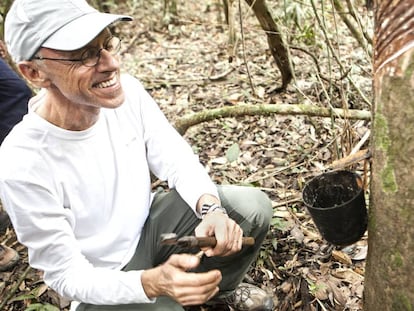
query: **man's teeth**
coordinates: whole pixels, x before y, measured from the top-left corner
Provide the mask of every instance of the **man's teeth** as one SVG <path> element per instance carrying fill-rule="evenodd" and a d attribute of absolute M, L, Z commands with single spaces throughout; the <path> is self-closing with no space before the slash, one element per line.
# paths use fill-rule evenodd
<path fill-rule="evenodd" d="M 113 85 L 117 82 L 117 78 L 116 76 L 110 80 L 106 81 L 100 83 L 95 86 L 97 88 L 104 88 L 109 87 Z"/>

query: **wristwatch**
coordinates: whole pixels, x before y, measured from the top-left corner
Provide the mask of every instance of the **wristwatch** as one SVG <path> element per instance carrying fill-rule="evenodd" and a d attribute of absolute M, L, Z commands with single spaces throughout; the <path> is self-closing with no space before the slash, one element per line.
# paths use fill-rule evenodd
<path fill-rule="evenodd" d="M 216 203 L 203 203 L 201 207 L 201 212 L 200 212 L 203 219 L 208 213 L 214 212 L 212 211 L 218 210 L 225 214 L 227 214 L 227 211 L 223 207 Z"/>

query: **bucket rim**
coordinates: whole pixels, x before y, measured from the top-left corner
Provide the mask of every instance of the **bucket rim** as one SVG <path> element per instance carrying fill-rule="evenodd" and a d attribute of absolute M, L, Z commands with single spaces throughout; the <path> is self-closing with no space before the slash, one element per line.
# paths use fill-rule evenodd
<path fill-rule="evenodd" d="M 340 204 L 341 205 L 336 205 L 329 207 L 323 208 L 325 207 L 315 207 L 308 204 L 304 198 L 303 194 L 307 188 L 308 188 L 310 183 L 317 178 L 322 177 L 320 176 L 336 173 L 349 173 L 353 175 L 362 182 L 362 177 L 357 173 L 352 171 L 346 170 L 338 170 L 336 171 L 332 171 L 323 173 L 313 177 L 310 181 L 306 183 L 304 189 L 303 187 L 302 196 L 302 200 L 308 209 L 309 208 L 315 210 L 323 210 L 325 211 L 330 210 L 341 207 L 348 204 L 353 200 L 359 196 L 364 191 L 363 187 L 358 187 L 358 191 L 356 193 L 352 198 L 347 201 Z"/>

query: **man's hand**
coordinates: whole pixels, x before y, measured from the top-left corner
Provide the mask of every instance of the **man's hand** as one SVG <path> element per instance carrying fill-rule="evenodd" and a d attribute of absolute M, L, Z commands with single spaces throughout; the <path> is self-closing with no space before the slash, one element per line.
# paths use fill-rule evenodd
<path fill-rule="evenodd" d="M 203 249 L 206 256 L 227 256 L 239 252 L 242 247 L 243 232 L 240 226 L 233 220 L 229 218 L 229 216 L 218 210 L 210 213 L 206 214 L 202 221 L 195 230 L 195 235 L 200 237 L 207 236 L 216 236 L 217 243 L 215 247 Z"/>
<path fill-rule="evenodd" d="M 198 305 L 203 304 L 217 294 L 219 289 L 218 285 L 222 278 L 219 270 L 214 270 L 204 273 L 193 273 L 187 271 L 198 266 L 201 260 L 196 256 L 187 254 L 177 254 L 171 256 L 165 263 L 155 268 L 144 271 L 141 276 L 141 281 L 146 294 L 150 298 L 155 298 L 161 296 L 169 296 L 183 306 Z"/>

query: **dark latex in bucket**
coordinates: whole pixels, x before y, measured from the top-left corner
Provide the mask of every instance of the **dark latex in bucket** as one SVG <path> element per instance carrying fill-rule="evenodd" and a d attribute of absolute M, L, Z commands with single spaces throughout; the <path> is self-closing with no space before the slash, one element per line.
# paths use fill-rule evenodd
<path fill-rule="evenodd" d="M 303 190 L 303 200 L 315 224 L 323 238 L 334 245 L 341 246 L 348 245 L 354 243 L 360 239 L 366 231 L 368 219 L 366 206 L 362 184 L 362 180 L 358 174 L 348 171 L 337 171 L 333 172 L 325 173 L 314 178 L 307 184 Z"/>

